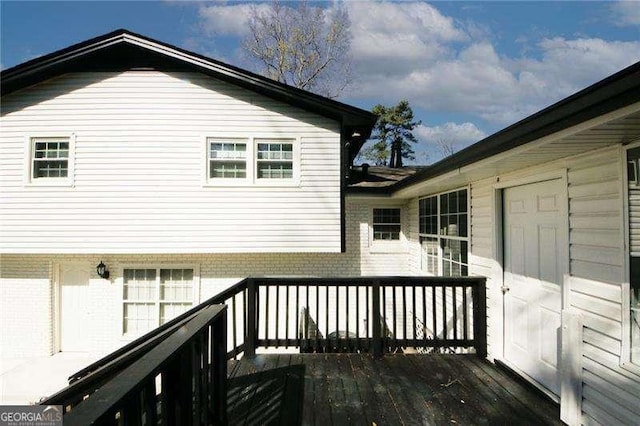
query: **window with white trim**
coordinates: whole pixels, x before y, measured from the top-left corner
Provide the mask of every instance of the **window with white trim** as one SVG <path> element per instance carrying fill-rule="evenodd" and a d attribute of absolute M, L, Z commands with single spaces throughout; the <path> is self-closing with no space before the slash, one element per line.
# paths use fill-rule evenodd
<path fill-rule="evenodd" d="M 30 182 L 46 182 L 67 181 L 71 175 L 70 163 L 71 155 L 71 142 L 69 137 L 35 137 L 30 139 Z"/>
<path fill-rule="evenodd" d="M 247 179 L 247 140 L 221 139 L 214 139 L 210 138 L 207 140 L 208 150 L 208 179 Z"/>
<path fill-rule="evenodd" d="M 123 334 L 134 335 L 143 334 L 165 323 L 186 311 L 193 306 L 194 292 L 194 270 L 190 268 L 124 268 L 123 273 Z"/>
<path fill-rule="evenodd" d="M 632 363 L 640 365 L 640 204 L 637 202 L 640 201 L 640 147 L 627 150 L 628 200 L 629 245 L 630 249 L 629 255 L 630 275 L 630 314 L 631 350 L 630 359 Z"/>
<path fill-rule="evenodd" d="M 243 137 L 210 136 L 205 138 L 206 154 L 206 166 L 205 185 L 235 185 L 246 186 L 250 185 L 267 186 L 289 186 L 297 184 L 300 170 L 299 145 L 295 138 Z"/>
<path fill-rule="evenodd" d="M 446 276 L 468 276 L 468 200 L 467 189 L 462 189 L 419 199 L 419 236 L 421 248 L 421 269 L 433 275 Z"/>
<path fill-rule="evenodd" d="M 401 208 L 373 208 L 373 241 L 384 240 L 400 240 L 401 224 Z"/>
<path fill-rule="evenodd" d="M 294 143 L 291 141 L 260 139 L 256 139 L 257 152 L 256 159 L 256 179 L 293 179 L 293 174 L 294 163 L 293 154 Z"/>

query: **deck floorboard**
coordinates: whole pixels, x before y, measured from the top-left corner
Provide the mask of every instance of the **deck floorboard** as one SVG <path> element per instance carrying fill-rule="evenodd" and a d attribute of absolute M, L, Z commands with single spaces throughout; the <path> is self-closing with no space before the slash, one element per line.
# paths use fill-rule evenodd
<path fill-rule="evenodd" d="M 263 354 L 229 363 L 229 423 L 238 425 L 293 424 L 326 426 L 335 425 L 450 425 L 454 424 L 475 425 L 561 425 L 558 406 L 534 389 L 511 376 L 495 365 L 473 355 L 417 354 L 392 354 L 376 360 L 369 354 Z"/>

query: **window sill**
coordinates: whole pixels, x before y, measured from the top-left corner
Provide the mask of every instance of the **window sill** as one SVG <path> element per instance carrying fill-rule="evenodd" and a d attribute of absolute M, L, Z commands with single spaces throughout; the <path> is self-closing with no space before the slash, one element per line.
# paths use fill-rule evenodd
<path fill-rule="evenodd" d="M 299 187 L 300 185 L 298 180 L 284 180 L 265 181 L 253 182 L 246 180 L 224 179 L 220 179 L 218 180 L 211 180 L 203 184 L 203 188 L 214 188 L 233 187 L 254 188 L 269 187 L 267 188 L 281 187 L 286 188 Z"/>
<path fill-rule="evenodd" d="M 402 254 L 408 252 L 408 248 L 406 244 L 402 241 L 374 241 L 369 248 L 370 253 L 391 254 Z"/>
<path fill-rule="evenodd" d="M 69 188 L 74 186 L 74 182 L 70 179 L 66 179 L 58 181 L 59 180 L 39 179 L 35 179 L 37 180 L 30 181 L 25 184 L 26 187 L 54 187 Z"/>

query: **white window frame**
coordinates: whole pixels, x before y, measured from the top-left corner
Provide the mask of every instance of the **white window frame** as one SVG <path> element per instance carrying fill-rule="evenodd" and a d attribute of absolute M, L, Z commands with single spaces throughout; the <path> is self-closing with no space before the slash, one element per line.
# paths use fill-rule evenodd
<path fill-rule="evenodd" d="M 58 133 L 48 133 L 46 134 L 31 134 L 25 137 L 25 163 L 24 167 L 25 173 L 24 177 L 25 185 L 30 186 L 65 187 L 72 187 L 75 182 L 75 133 L 62 134 Z M 49 141 L 61 141 L 68 142 L 69 146 L 67 161 L 67 177 L 34 177 L 35 149 L 36 142 L 47 142 Z"/>
<path fill-rule="evenodd" d="M 249 187 L 287 187 L 296 186 L 300 185 L 301 155 L 300 141 L 298 137 L 268 134 L 243 135 L 236 133 L 217 133 L 202 136 L 204 149 L 203 186 L 208 187 L 240 186 Z M 210 178 L 210 170 L 209 143 L 213 141 L 226 142 L 246 143 L 246 178 Z M 258 178 L 258 143 L 280 143 L 292 145 L 292 178 Z"/>
<path fill-rule="evenodd" d="M 406 218 L 405 220 L 406 210 L 406 205 L 399 205 L 395 203 L 386 204 L 383 202 L 370 206 L 368 214 L 368 231 L 369 253 L 406 253 L 408 250 L 408 242 L 405 234 Z M 398 240 L 386 240 L 374 239 L 374 209 L 400 209 L 400 232 Z"/>
<path fill-rule="evenodd" d="M 402 230 L 402 207 L 372 207 L 372 241 L 376 243 L 379 242 L 392 242 L 401 240 Z M 399 227 L 398 236 L 397 240 L 393 238 L 389 239 L 377 239 L 375 236 L 376 231 L 375 229 L 376 225 L 383 225 L 381 226 L 390 225 L 395 225 Z M 376 210 L 398 210 L 399 215 L 398 218 L 399 221 L 396 223 L 376 223 L 375 219 L 376 217 Z"/>
<path fill-rule="evenodd" d="M 420 247 L 419 252 L 419 262 L 421 272 L 438 276 L 443 276 L 443 268 L 444 252 L 442 246 L 442 240 L 466 242 L 467 248 L 467 262 L 466 264 L 467 272 L 465 276 L 469 276 L 469 259 L 471 239 L 470 235 L 471 229 L 470 187 L 471 186 L 467 186 L 424 196 L 418 197 L 418 243 Z M 452 236 L 446 236 L 440 235 L 442 210 L 440 197 L 445 194 L 461 191 L 466 189 L 467 207 L 467 222 L 466 237 Z M 420 200 L 432 198 L 436 196 L 437 206 L 437 223 L 436 225 L 437 233 L 435 234 L 420 233 Z M 436 240 L 437 247 L 436 272 L 429 271 L 425 265 L 422 244 L 422 238 L 432 238 Z"/>
<path fill-rule="evenodd" d="M 160 269 L 193 269 L 192 307 L 200 303 L 200 267 L 196 264 L 160 264 L 155 263 L 151 264 L 124 264 L 118 269 L 119 275 L 119 289 L 120 293 L 119 316 L 119 332 L 123 339 L 128 340 L 135 338 L 146 333 L 124 333 L 124 306 L 127 301 L 124 296 L 124 270 L 129 269 L 156 269 L 156 286 L 158 292 L 156 295 L 155 308 L 158 314 L 156 327 L 160 325 L 160 296 L 159 292 L 160 274 Z"/>
<path fill-rule="evenodd" d="M 205 167 L 206 171 L 206 175 L 205 177 L 207 182 L 215 182 L 227 184 L 241 183 L 246 183 L 250 176 L 251 162 L 251 156 L 252 151 L 250 147 L 251 142 L 249 138 L 235 137 L 205 137 L 206 164 Z M 210 147 L 211 143 L 226 143 L 245 144 L 245 156 L 244 160 L 245 164 L 245 177 L 243 178 L 210 177 L 211 169 Z M 236 159 L 218 159 L 218 161 L 239 161 Z"/>
<path fill-rule="evenodd" d="M 625 146 L 621 150 L 621 175 L 623 178 L 623 218 L 625 243 L 624 258 L 624 271 L 625 277 L 621 287 L 622 293 L 621 307 L 622 313 L 622 339 L 620 365 L 625 369 L 639 376 L 640 376 L 640 341 L 638 341 L 638 348 L 634 346 L 633 341 L 631 296 L 631 254 L 629 213 L 629 193 L 628 156 L 628 151 L 636 148 L 640 148 L 640 139 Z M 640 164 L 636 164 L 636 178 L 639 180 Z M 637 358 L 631 355 L 634 350 L 638 353 Z"/>

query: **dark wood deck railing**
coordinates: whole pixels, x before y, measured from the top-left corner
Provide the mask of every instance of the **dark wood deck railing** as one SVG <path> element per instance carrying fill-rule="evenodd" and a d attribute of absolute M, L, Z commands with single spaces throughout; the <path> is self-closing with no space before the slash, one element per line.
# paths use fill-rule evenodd
<path fill-rule="evenodd" d="M 226 423 L 227 375 L 227 361 L 226 350 L 220 342 L 226 342 L 226 305 L 207 306 L 182 326 L 179 332 L 172 333 L 155 347 L 98 389 L 85 400 L 79 403 L 63 417 L 65 424 L 78 425 L 126 424 L 137 425 L 173 424 L 205 425 Z"/>
<path fill-rule="evenodd" d="M 426 352 L 445 348 L 452 351 L 472 349 L 481 357 L 486 357 L 486 305 L 485 278 L 477 277 L 443 278 L 437 277 L 360 277 L 356 278 L 250 278 L 247 283 L 248 289 L 247 323 L 254 326 L 248 328 L 245 340 L 245 354 L 253 354 L 259 347 L 286 348 L 299 348 L 303 352 L 372 352 L 376 355 L 403 350 Z"/>
<path fill-rule="evenodd" d="M 294 349 L 303 352 L 370 352 L 377 356 L 398 351 L 414 351 L 424 353 L 443 350 L 461 352 L 472 350 L 480 357 L 486 357 L 486 300 L 485 279 L 481 277 L 442 278 L 438 277 L 360 277 L 356 278 L 247 278 L 75 374 L 70 377 L 70 386 L 41 402 L 46 405 L 63 405 L 68 424 L 85 424 L 88 420 L 108 424 L 156 424 L 158 419 L 164 424 L 202 424 L 223 422 L 226 361 L 242 354 L 252 356 L 260 348 Z"/>
<path fill-rule="evenodd" d="M 244 318 L 246 299 L 247 280 L 245 279 L 155 329 L 75 373 L 69 377 L 69 386 L 42 401 L 41 405 L 62 405 L 65 413 L 71 410 L 109 382 L 115 377 L 140 359 L 162 342 L 177 333 L 181 333 L 184 329 L 185 325 L 206 311 L 209 307 L 217 305 L 226 305 L 228 313 L 227 330 L 226 338 L 212 343 L 217 349 L 221 348 L 226 351 L 225 361 L 238 356 L 244 352 L 244 322 L 237 318 Z"/>

